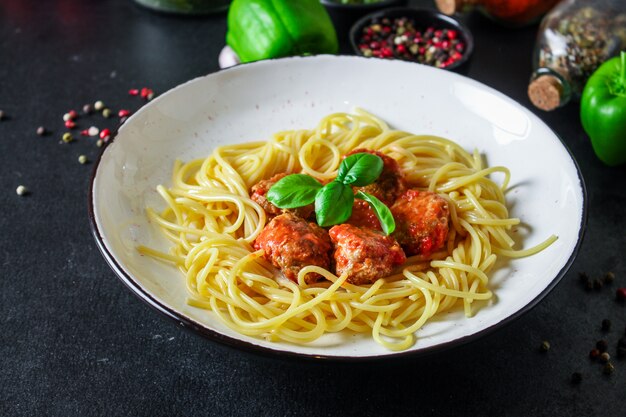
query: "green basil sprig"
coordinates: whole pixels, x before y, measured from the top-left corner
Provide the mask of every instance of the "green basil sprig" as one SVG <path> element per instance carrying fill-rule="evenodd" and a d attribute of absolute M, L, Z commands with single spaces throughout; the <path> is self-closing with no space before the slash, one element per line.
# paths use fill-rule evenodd
<path fill-rule="evenodd" d="M 342 161 L 339 168 L 337 178 L 324 186 L 312 177 L 302 174 L 294 174 L 286 176 L 274 184 L 268 191 L 266 197 L 269 202 L 280 208 L 290 209 L 307 205 L 314 202 L 317 223 L 324 227 L 343 223 L 351 217 L 355 195 L 351 186 L 361 187 L 373 183 L 380 175 L 383 169 L 383 159 L 376 155 L 367 153 L 358 153 L 349 156 Z M 356 197 L 367 202 L 373 210 L 380 222 L 384 233 L 388 235 L 395 230 L 395 222 L 389 208 L 377 198 L 362 191 L 357 191 Z"/>

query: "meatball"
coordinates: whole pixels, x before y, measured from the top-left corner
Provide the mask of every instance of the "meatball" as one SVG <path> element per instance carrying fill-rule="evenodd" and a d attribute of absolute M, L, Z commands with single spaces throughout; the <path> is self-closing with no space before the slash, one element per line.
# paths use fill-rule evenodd
<path fill-rule="evenodd" d="M 429 255 L 443 247 L 448 237 L 450 213 L 447 201 L 435 193 L 410 189 L 400 196 L 390 208 L 396 223 L 396 228 L 393 235 L 402 246 L 408 255 Z"/>
<path fill-rule="evenodd" d="M 377 217 L 374 211 L 366 201 L 358 199 L 355 199 L 353 205 L 351 217 L 345 222 L 355 226 L 361 227 L 368 228 L 381 231 L 382 229 L 380 222 Z"/>
<path fill-rule="evenodd" d="M 347 282 L 357 285 L 373 283 L 378 279 L 389 275 L 395 267 L 405 262 L 406 257 L 401 247 L 394 238 L 370 229 L 357 227 L 349 224 L 343 224 L 332 227 L 328 233 L 335 249 L 333 255 L 337 275 L 347 274 Z"/>
<path fill-rule="evenodd" d="M 261 206 L 269 217 L 271 218 L 280 214 L 289 212 L 305 219 L 309 217 L 314 212 L 314 205 L 310 204 L 306 206 L 300 207 L 293 209 L 282 209 L 274 205 L 267 200 L 266 195 L 269 189 L 277 182 L 289 174 L 287 173 L 279 173 L 268 179 L 259 181 L 258 183 L 252 186 L 250 198 Z"/>
<path fill-rule="evenodd" d="M 330 269 L 330 254 L 332 247 L 327 231 L 315 224 L 307 221 L 291 213 L 284 213 L 273 218 L 265 227 L 254 242 L 252 247 L 264 250 L 264 258 L 280 269 L 287 278 L 297 283 L 298 272 L 305 266 L 312 265 Z M 307 274 L 305 282 L 310 283 L 318 281 L 322 276 L 318 274 Z"/>
<path fill-rule="evenodd" d="M 384 165 L 381 173 L 377 180 L 373 183 L 363 187 L 354 187 L 355 192 L 359 190 L 375 196 L 385 204 L 390 205 L 396 200 L 398 196 L 404 192 L 407 187 L 403 172 L 396 160 L 380 152 L 366 149 L 356 149 L 346 154 L 346 157 L 353 154 L 360 153 L 368 153 L 376 155 L 382 158 Z"/>

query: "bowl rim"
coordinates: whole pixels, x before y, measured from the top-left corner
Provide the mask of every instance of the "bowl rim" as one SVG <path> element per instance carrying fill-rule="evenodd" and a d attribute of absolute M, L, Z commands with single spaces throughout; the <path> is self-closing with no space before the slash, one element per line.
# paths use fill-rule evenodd
<path fill-rule="evenodd" d="M 447 67 L 441 69 L 450 70 L 454 70 L 463 66 L 469 61 L 474 49 L 474 38 L 472 33 L 468 26 L 463 22 L 450 16 L 444 14 L 438 11 L 422 7 L 393 7 L 375 11 L 362 17 L 351 26 L 349 33 L 349 38 L 352 49 L 355 54 L 359 56 L 363 56 L 358 46 L 357 37 L 357 32 L 361 30 L 368 22 L 376 18 L 385 17 L 390 14 L 397 14 L 406 13 L 408 17 L 419 14 L 430 15 L 433 19 L 433 24 L 437 21 L 443 21 L 457 28 L 465 40 L 466 47 L 460 60 Z M 406 60 L 394 57 L 388 58 L 367 57 L 367 58 L 395 60 L 418 63 L 416 61 Z"/>
<path fill-rule="evenodd" d="M 263 346 L 229 336 L 208 328 L 189 317 L 177 312 L 145 290 L 122 266 L 107 246 L 97 222 L 95 211 L 95 183 L 102 160 L 109 147 L 117 138 L 121 125 L 112 132 L 109 140 L 102 149 L 93 166 L 89 183 L 87 208 L 91 231 L 97 246 L 109 266 L 124 285 L 128 288 L 141 300 L 167 318 L 194 334 L 245 353 L 249 353 L 272 359 L 341 364 L 356 363 L 388 362 L 421 358 L 468 344 L 512 323 L 535 307 L 557 286 L 573 264 L 581 248 L 588 221 L 588 197 L 586 185 L 579 165 L 573 154 L 561 137 L 546 124 L 548 128 L 557 138 L 571 159 L 577 174 L 581 189 L 582 206 L 580 227 L 575 245 L 568 259 L 561 269 L 543 291 L 516 312 L 505 317 L 496 323 L 477 332 L 442 343 L 417 350 L 393 351 L 383 355 L 350 356 L 300 353 Z M 234 71 L 241 65 L 265 65 L 273 62 L 301 59 L 309 60 L 318 57 L 335 58 L 368 59 L 362 56 L 342 55 L 312 55 L 314 56 L 278 58 L 241 64 L 191 79 L 176 86 L 163 93 L 149 103 L 157 103 L 169 94 L 201 79 L 216 76 L 221 72 Z M 132 115 L 129 120 L 139 113 L 146 111 L 149 105 L 145 105 Z M 526 108 L 510 97 L 505 96 L 520 107 Z"/>
<path fill-rule="evenodd" d="M 402 3 L 405 3 L 409 0 L 381 0 L 373 3 L 353 4 L 344 4 L 331 0 L 320 0 L 321 4 L 330 8 L 337 9 L 342 9 L 347 11 L 351 10 L 355 11 L 359 9 L 364 10 L 370 10 L 378 9 L 391 6 Z"/>

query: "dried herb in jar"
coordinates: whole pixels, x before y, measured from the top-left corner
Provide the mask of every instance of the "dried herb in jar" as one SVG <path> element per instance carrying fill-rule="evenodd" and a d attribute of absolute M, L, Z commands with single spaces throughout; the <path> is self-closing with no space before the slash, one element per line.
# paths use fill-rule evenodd
<path fill-rule="evenodd" d="M 565 0 L 556 7 L 543 20 L 539 30 L 534 59 L 534 70 L 528 90 L 529 97 L 535 106 L 546 111 L 553 110 L 580 96 L 587 80 L 600 65 L 608 59 L 618 54 L 621 49 L 626 46 L 626 3 L 622 0 Z"/>

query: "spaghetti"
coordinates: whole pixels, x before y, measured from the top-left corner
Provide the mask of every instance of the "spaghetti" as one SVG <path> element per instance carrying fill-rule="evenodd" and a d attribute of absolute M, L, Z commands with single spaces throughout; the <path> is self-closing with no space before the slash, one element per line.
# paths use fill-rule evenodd
<path fill-rule="evenodd" d="M 376 342 L 391 350 L 404 350 L 415 344 L 415 333 L 433 316 L 462 302 L 466 316 L 471 316 L 473 301 L 490 299 L 489 274 L 498 256 L 523 257 L 539 252 L 557 239 L 555 235 L 527 250 L 515 250 L 509 231 L 521 220 L 509 217 L 504 195 L 511 175 L 506 167 L 486 167 L 478 152 L 469 153 L 450 140 L 433 136 L 420 136 L 392 129 L 382 120 L 358 109 L 354 114 L 336 113 L 323 118 L 315 129 L 279 132 L 267 141 L 217 147 L 209 158 L 174 164 L 171 188 L 156 187 L 168 206 L 161 214 L 148 207 L 147 215 L 174 244 L 168 254 L 141 245 L 140 252 L 177 265 L 186 278 L 189 305 L 213 311 L 227 326 L 244 335 L 298 344 L 310 343 L 326 333 L 349 331 L 370 334 Z M 265 211 L 249 197 L 250 186 L 280 172 L 305 173 L 321 180 L 332 180 L 336 175 L 342 156 L 356 148 L 376 149 L 397 160 L 412 187 L 437 193 L 449 202 L 451 225 L 445 248 L 427 259 L 421 256 L 411 257 L 397 272 L 370 285 L 353 285 L 322 267 L 308 266 L 301 270 L 296 283 L 285 278 L 263 259 L 263 250 L 255 251 L 251 245 L 268 221 Z M 305 284 L 304 275 L 312 272 L 322 275 L 326 281 Z M 498 184 L 489 177 L 494 173 L 504 174 L 503 184 Z"/>

